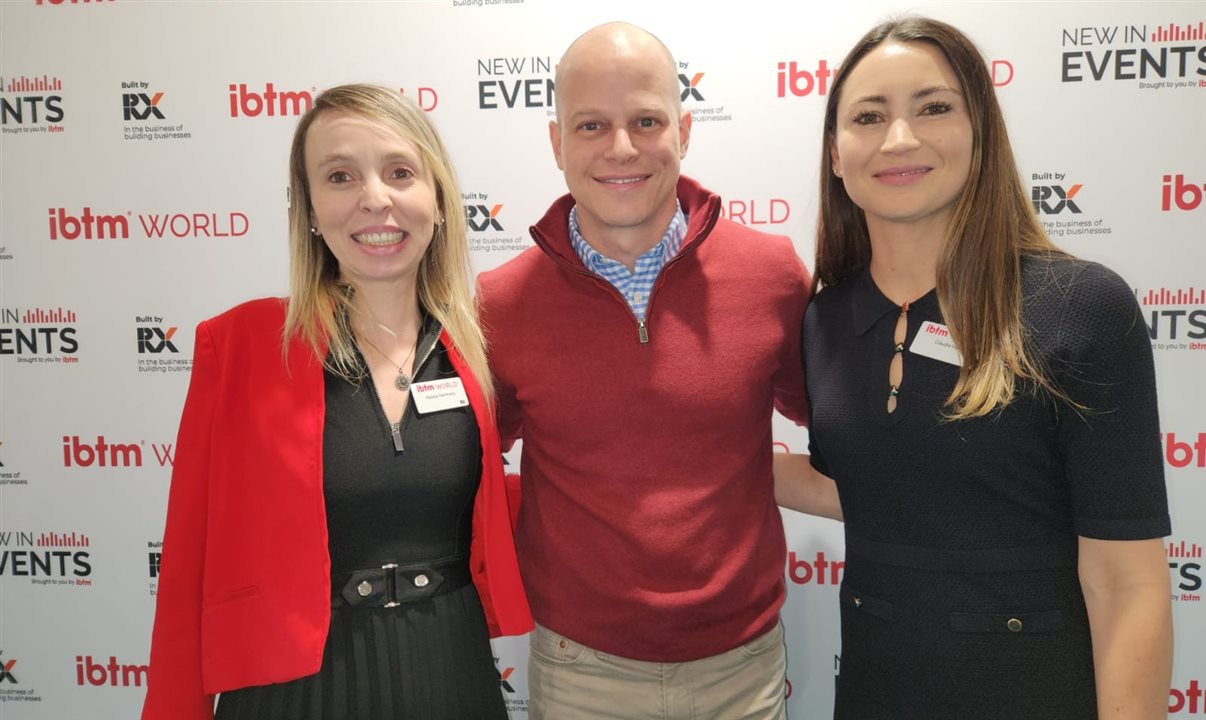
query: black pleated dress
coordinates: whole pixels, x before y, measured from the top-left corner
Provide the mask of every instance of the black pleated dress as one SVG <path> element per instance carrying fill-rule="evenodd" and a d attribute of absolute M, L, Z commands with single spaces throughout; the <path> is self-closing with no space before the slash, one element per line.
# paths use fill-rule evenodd
<path fill-rule="evenodd" d="M 471 581 L 451 591 L 389 607 L 349 606 L 340 596 L 352 573 L 394 563 L 403 566 L 433 564 L 467 573 L 473 503 L 481 472 L 479 430 L 470 407 L 419 415 L 410 402 L 400 423 L 403 451 L 396 451 L 390 427 L 370 380 L 355 385 L 328 372 L 325 379 L 324 484 L 332 570 L 333 612 L 321 669 L 317 674 L 281 684 L 245 688 L 220 694 L 216 720 L 501 720 L 507 717 L 482 606 Z M 456 373 L 438 341 L 439 328 L 429 321 L 417 354 L 420 363 L 416 381 L 453 377 Z"/>

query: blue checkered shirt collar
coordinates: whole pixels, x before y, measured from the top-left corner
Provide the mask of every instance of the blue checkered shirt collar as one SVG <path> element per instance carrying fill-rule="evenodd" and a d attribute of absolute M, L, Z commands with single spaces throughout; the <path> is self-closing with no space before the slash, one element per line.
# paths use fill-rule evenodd
<path fill-rule="evenodd" d="M 636 317 L 644 319 L 650 295 L 655 281 L 667 262 L 679 252 L 686 234 L 687 219 L 680 205 L 676 200 L 676 211 L 661 240 L 637 259 L 631 272 L 621 263 L 602 254 L 586 242 L 580 233 L 577 206 L 572 209 L 569 216 L 569 232 L 572 245 L 586 268 L 607 281 L 624 297 Z"/>

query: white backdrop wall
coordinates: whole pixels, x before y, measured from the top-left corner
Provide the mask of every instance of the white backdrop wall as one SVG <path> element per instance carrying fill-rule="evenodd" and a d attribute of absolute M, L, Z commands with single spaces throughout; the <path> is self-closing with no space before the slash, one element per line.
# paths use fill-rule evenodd
<path fill-rule="evenodd" d="M 830 75 L 850 45 L 875 22 L 903 11 L 931 14 L 966 29 L 991 61 L 1025 180 L 1033 186 L 1043 220 L 1059 245 L 1115 268 L 1134 286 L 1147 318 L 1156 357 L 1174 534 L 1167 540 L 1177 636 L 1176 665 L 1168 704 L 1173 717 L 1206 716 L 1206 606 L 1201 602 L 1206 490 L 1206 202 L 1206 147 L 1202 120 L 1206 106 L 1206 2 L 1028 3 L 797 3 L 748 0 L 710 5 L 616 1 L 600 5 L 528 0 L 443 0 L 427 2 L 179 2 L 4 0 L 0 7 L 0 716 L 7 720 L 135 717 L 141 704 L 175 429 L 187 384 L 195 324 L 243 299 L 287 292 L 286 155 L 296 117 L 323 87 L 365 80 L 400 89 L 430 111 L 454 155 L 469 211 L 476 269 L 494 268 L 529 244 L 526 229 L 565 188 L 548 147 L 553 65 L 565 46 L 584 29 L 610 19 L 629 19 L 659 34 L 677 56 L 695 131 L 684 170 L 723 195 L 727 213 L 740 222 L 788 235 L 811 267 L 821 115 Z M 787 622 L 792 718 L 827 718 L 839 669 L 836 588 L 844 560 L 840 526 L 788 513 Z M 513 718 L 526 717 L 526 641 L 511 639 L 494 643 Z M 804 450 L 807 434 L 778 417 L 776 449 Z"/>

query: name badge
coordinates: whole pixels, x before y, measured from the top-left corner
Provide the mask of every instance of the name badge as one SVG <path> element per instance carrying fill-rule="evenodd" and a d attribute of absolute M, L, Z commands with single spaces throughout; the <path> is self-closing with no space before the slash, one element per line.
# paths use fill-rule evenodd
<path fill-rule="evenodd" d="M 922 325 L 909 348 L 910 352 L 961 367 L 962 360 L 961 355 L 951 337 L 949 329 L 944 325 L 926 320 Z"/>
<path fill-rule="evenodd" d="M 462 383 L 459 377 L 438 380 L 419 382 L 411 384 L 410 390 L 416 409 L 420 414 L 424 414 L 468 406 L 469 402 Z"/>

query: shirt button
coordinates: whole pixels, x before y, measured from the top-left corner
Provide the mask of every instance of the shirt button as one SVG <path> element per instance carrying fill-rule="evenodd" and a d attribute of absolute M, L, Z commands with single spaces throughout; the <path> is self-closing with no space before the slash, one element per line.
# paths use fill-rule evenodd
<path fill-rule="evenodd" d="M 371 583 L 367 581 L 363 581 L 359 583 L 356 589 L 358 594 L 362 597 L 368 597 L 372 592 L 373 588 Z"/>
<path fill-rule="evenodd" d="M 430 582 L 428 577 L 424 574 L 419 574 L 414 578 L 413 582 L 416 588 L 423 588 L 427 586 Z"/>
<path fill-rule="evenodd" d="M 860 608 L 863 602 L 860 596 L 853 596 L 852 600 L 856 608 Z"/>
<path fill-rule="evenodd" d="M 1023 629 L 1023 624 L 1021 620 L 1017 618 L 1011 618 L 1005 623 L 1008 630 L 1012 632 L 1019 632 Z"/>

